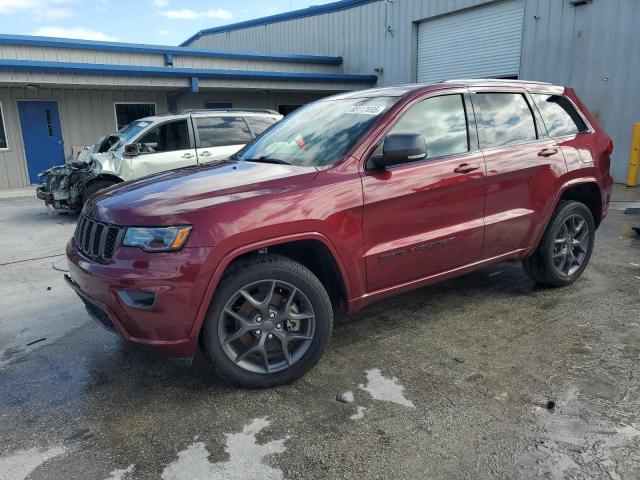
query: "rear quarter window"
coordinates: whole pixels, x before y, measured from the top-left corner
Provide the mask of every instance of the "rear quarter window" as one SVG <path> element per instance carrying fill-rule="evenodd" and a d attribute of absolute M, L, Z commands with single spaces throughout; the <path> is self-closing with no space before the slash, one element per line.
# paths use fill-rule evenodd
<path fill-rule="evenodd" d="M 537 94 L 531 94 L 543 118 L 548 132 L 551 137 L 558 137 L 572 135 L 589 130 L 583 119 L 568 99 L 559 95 Z"/>

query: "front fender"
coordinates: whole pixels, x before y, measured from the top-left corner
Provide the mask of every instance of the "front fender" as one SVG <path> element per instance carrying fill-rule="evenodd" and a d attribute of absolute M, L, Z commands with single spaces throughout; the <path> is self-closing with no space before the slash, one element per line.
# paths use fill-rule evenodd
<path fill-rule="evenodd" d="M 210 304 L 212 300 L 218 285 L 227 267 L 236 259 L 244 254 L 256 251 L 273 246 L 296 241 L 307 240 L 316 240 L 321 242 L 328 250 L 334 259 L 342 277 L 344 283 L 348 298 L 352 298 L 352 292 L 351 287 L 345 266 L 337 250 L 331 241 L 324 235 L 318 232 L 303 232 L 305 233 L 292 234 L 263 240 L 236 248 L 224 254 L 215 268 L 200 305 L 191 332 L 191 337 L 194 338 L 198 336 L 203 324 Z"/>

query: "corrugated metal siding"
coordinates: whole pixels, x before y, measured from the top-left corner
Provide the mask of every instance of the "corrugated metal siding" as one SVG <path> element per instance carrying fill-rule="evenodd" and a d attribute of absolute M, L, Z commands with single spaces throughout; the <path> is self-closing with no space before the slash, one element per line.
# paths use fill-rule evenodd
<path fill-rule="evenodd" d="M 635 84 L 640 76 L 640 38 L 636 30 L 640 22 L 640 0 L 594 0 L 586 5 L 573 7 L 568 0 L 525 0 L 520 78 L 551 82 L 574 87 L 581 98 L 599 119 L 615 143 L 612 167 L 614 178 L 619 182 L 625 181 L 632 124 L 640 119 L 640 99 Z M 204 36 L 193 42 L 192 47 L 238 50 L 344 56 L 344 73 L 372 74 L 375 67 L 384 68 L 377 85 L 391 85 L 416 81 L 412 72 L 415 68 L 416 22 L 432 17 L 492 2 L 478 0 L 397 0 L 393 3 L 377 2 L 337 12 L 244 29 Z M 385 8 L 388 20 L 392 33 L 385 32 Z"/>
<path fill-rule="evenodd" d="M 165 66 L 163 54 L 155 54 L 75 49 L 20 45 L 9 45 L 0 43 L 0 58 L 26 60 L 118 65 L 126 65 L 152 67 L 161 67 Z M 311 72 L 322 73 L 341 73 L 341 65 L 332 65 L 313 63 L 235 59 L 180 55 L 173 58 L 174 67 L 241 70 Z"/>
<path fill-rule="evenodd" d="M 125 91 L 110 90 L 52 89 L 42 88 L 38 89 L 0 88 L 0 101 L 3 110 L 9 145 L 9 151 L 0 151 L 0 188 L 12 188 L 28 186 L 28 179 L 24 157 L 24 150 L 16 103 L 19 100 L 57 100 L 62 126 L 65 156 L 70 156 L 72 145 L 90 145 L 98 138 L 115 130 L 115 117 L 114 102 L 125 101 L 139 101 L 156 103 L 157 112 L 167 112 L 166 94 L 152 91 L 133 90 Z"/>
<path fill-rule="evenodd" d="M 435 82 L 450 78 L 515 76 L 519 74 L 524 6 L 524 0 L 504 2 L 447 15 L 419 23 L 417 37 L 417 81 L 424 83 Z"/>
<path fill-rule="evenodd" d="M 195 108 L 203 108 L 206 102 L 225 103 L 231 103 L 233 108 L 267 108 L 277 110 L 278 105 L 302 105 L 318 99 L 326 95 L 325 94 L 315 93 L 297 93 L 291 92 L 275 93 L 260 93 L 212 91 L 210 92 L 204 92 L 198 95 L 192 95 L 180 101 L 178 106 L 180 109 Z"/>
<path fill-rule="evenodd" d="M 574 7 L 570 6 L 568 1 L 546 0 L 527 0 L 525 16 L 521 71 L 521 76 L 528 79 L 548 81 L 572 87 L 614 140 L 614 152 L 612 160 L 612 173 L 617 182 L 626 181 L 632 125 L 640 120 L 640 97 L 637 85 L 640 78 L 640 37 L 637 32 L 640 21 L 640 0 L 595 0 L 590 4 Z"/>
<path fill-rule="evenodd" d="M 379 77 L 378 85 L 392 85 L 413 81 L 412 66 L 415 23 L 428 18 L 479 5 L 490 3 L 490 0 L 398 0 L 391 2 L 380 1 L 336 12 L 319 15 L 200 37 L 189 46 L 196 48 L 255 51 L 267 53 L 318 54 L 340 56 L 344 57 L 343 72 L 350 73 L 373 74 L 376 67 L 383 67 L 384 73 Z M 386 25 L 391 26 L 391 32 L 386 31 Z"/>

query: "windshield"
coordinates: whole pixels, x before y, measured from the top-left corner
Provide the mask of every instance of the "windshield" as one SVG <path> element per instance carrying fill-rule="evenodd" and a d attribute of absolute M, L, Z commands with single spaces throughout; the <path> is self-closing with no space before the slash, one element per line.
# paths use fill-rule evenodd
<path fill-rule="evenodd" d="M 341 159 L 384 112 L 397 101 L 397 97 L 372 97 L 370 98 L 354 98 L 319 101 L 298 110 L 271 128 L 239 154 L 238 158 L 247 161 L 258 161 L 290 164 L 300 166 L 319 166 L 328 165 Z"/>
<path fill-rule="evenodd" d="M 113 151 L 117 150 L 121 148 L 130 140 L 145 128 L 151 124 L 151 121 L 134 121 L 120 130 L 117 134 L 111 136 L 117 138 L 117 141 L 112 144 L 108 151 Z"/>

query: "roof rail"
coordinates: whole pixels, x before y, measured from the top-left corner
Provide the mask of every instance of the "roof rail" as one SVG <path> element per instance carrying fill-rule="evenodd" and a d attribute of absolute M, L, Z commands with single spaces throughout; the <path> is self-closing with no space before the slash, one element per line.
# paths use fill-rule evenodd
<path fill-rule="evenodd" d="M 517 79 L 511 79 L 489 78 L 468 78 L 464 79 L 448 79 L 442 80 L 436 83 L 512 83 L 529 84 L 554 85 L 548 82 L 537 81 L 533 81 Z"/>
<path fill-rule="evenodd" d="M 179 114 L 208 113 L 215 112 L 223 112 L 233 113 L 237 112 L 248 113 L 266 113 L 271 114 L 280 115 L 277 111 L 270 109 L 243 108 L 214 108 L 208 109 L 186 109 L 180 110 L 176 113 Z"/>

